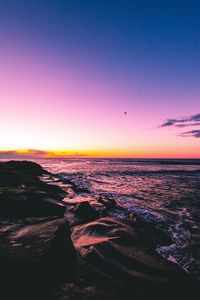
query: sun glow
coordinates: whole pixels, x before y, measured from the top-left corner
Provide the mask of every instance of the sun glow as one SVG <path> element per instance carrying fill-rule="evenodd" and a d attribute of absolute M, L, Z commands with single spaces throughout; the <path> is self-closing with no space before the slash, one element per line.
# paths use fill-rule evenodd
<path fill-rule="evenodd" d="M 155 128 L 172 115 L 172 104 L 176 106 L 178 113 L 173 116 L 179 120 L 180 116 L 195 114 L 190 105 L 191 101 L 194 107 L 198 107 L 199 95 L 198 91 L 192 94 L 188 91 L 180 90 L 176 92 L 172 89 L 170 93 L 162 90 L 158 83 L 150 85 L 149 80 L 141 80 L 137 72 L 129 74 L 132 78 L 129 83 L 122 75 L 117 73 L 108 74 L 94 68 L 89 60 L 79 64 L 69 58 L 54 57 L 55 53 L 45 56 L 44 50 L 37 46 L 37 52 L 22 45 L 13 55 L 14 50 L 9 43 L 5 43 L 0 50 L 0 63 L 2 70 L 0 77 L 1 86 L 0 90 L 1 108 L 0 129 L 0 154 L 7 153 L 8 157 L 10 150 L 15 156 L 58 157 L 196 157 L 200 157 L 200 146 L 199 139 L 191 136 L 180 136 L 181 129 L 177 127 Z M 182 102 L 186 104 L 181 109 Z M 28 149 L 38 149 L 33 151 Z"/>

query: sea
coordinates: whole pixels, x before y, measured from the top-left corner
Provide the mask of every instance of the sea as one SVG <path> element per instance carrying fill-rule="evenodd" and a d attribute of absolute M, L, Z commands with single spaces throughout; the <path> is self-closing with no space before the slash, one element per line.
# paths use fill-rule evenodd
<path fill-rule="evenodd" d="M 163 257 L 179 265 L 186 271 L 200 278 L 200 160 L 196 159 L 85 159 L 80 158 L 76 159 L 39 159 L 36 161 L 49 171 L 53 173 L 57 173 L 61 179 L 68 179 L 79 187 L 83 195 L 89 194 L 94 196 L 101 195 L 108 198 L 117 200 L 125 209 L 129 213 L 133 213 L 137 216 L 139 216 L 156 227 L 168 233 L 172 239 L 172 244 L 165 246 L 158 245 L 157 250 Z M 116 212 L 117 217 L 124 218 L 124 215 Z"/>

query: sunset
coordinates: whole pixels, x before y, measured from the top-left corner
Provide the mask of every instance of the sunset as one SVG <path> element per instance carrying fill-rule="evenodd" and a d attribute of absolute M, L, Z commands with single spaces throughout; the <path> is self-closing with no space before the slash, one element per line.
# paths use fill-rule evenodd
<path fill-rule="evenodd" d="M 60 152 L 65 152 L 66 156 L 78 153 L 90 156 L 129 157 L 200 157 L 200 140 L 191 135 L 184 137 L 180 135 L 183 131 L 200 130 L 200 125 L 190 124 L 188 128 L 157 127 L 167 120 L 198 114 L 200 110 L 199 104 L 200 90 L 198 79 L 199 75 L 198 63 L 199 59 L 198 44 L 193 42 L 197 33 L 198 20 L 190 18 L 198 12 L 194 9 L 183 6 L 180 14 L 176 15 L 176 7 L 172 11 L 169 4 L 154 7 L 149 3 L 144 11 L 141 5 L 128 2 L 121 7 L 120 1 L 113 6 L 112 1 L 102 1 L 98 4 L 90 0 L 87 6 L 81 1 L 62 1 L 59 5 L 54 1 L 45 1 L 28 3 L 24 1 L 22 7 L 13 1 L 2 1 L 0 22 L 2 33 L 0 37 L 0 65 L 1 69 L 0 88 L 1 110 L 0 125 L 2 129 L 0 147 L 1 151 L 28 149 L 48 151 L 54 150 L 53 155 Z M 189 24 L 190 31 L 186 30 Z"/>
<path fill-rule="evenodd" d="M 0 284 L 0 300 L 144 300 L 195 299 L 195 293 L 199 295 L 200 265 L 200 96 L 200 5 L 195 1 L 95 0 L 0 0 L 0 266 L 3 278 Z"/>

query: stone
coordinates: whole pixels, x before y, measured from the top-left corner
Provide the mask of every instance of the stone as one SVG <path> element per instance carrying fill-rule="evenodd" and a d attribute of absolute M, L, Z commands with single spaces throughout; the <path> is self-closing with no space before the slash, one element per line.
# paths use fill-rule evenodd
<path fill-rule="evenodd" d="M 91 206 L 89 202 L 88 201 L 84 201 L 82 202 L 74 203 L 74 205 L 68 205 L 65 213 L 65 217 L 68 222 L 69 222 L 70 226 L 78 225 L 79 224 L 83 224 L 94 220 L 100 217 L 99 212 L 95 210 L 95 208 Z"/>
<path fill-rule="evenodd" d="M 117 285 L 123 287 L 121 291 L 124 291 L 124 298 L 131 296 L 143 295 L 145 300 L 148 294 L 150 299 L 163 299 L 163 297 L 170 299 L 175 295 L 185 297 L 187 290 L 190 294 L 193 285 L 191 277 L 180 269 L 178 266 L 164 259 L 157 253 L 154 241 L 155 236 L 148 232 L 147 227 L 143 234 L 136 228 L 130 226 L 124 222 L 114 218 L 107 217 L 89 223 L 84 225 L 77 226 L 73 229 L 72 236 L 72 240 L 76 249 L 80 254 L 82 258 L 92 265 L 102 274 L 110 278 L 110 284 L 117 282 Z"/>
<path fill-rule="evenodd" d="M 75 277 L 76 265 L 76 254 L 71 240 L 69 227 L 63 218 L 58 218 L 40 222 L 38 224 L 28 225 L 22 223 L 14 226 L 10 232 L 8 224 L 6 226 L 1 226 L 0 245 L 0 262 L 1 272 L 3 275 L 1 281 L 1 296 L 4 295 L 10 299 L 15 298 L 20 299 L 26 296 L 27 300 L 29 294 L 35 293 L 39 295 L 46 294 L 48 293 L 52 286 L 54 287 L 70 280 Z"/>

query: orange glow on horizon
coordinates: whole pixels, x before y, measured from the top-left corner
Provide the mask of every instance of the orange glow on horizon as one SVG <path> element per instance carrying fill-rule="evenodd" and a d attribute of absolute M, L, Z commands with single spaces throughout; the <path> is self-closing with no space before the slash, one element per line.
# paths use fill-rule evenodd
<path fill-rule="evenodd" d="M 105 149 L 93 149 L 87 150 L 85 149 L 80 151 L 72 150 L 52 150 L 30 149 L 0 149 L 0 158 L 11 159 L 19 158 L 23 159 L 28 158 L 64 158 L 62 159 L 69 158 L 190 158 L 194 158 L 198 159 L 200 156 L 196 151 L 188 151 L 185 149 L 181 153 L 170 147 L 168 149 L 162 148 L 157 149 L 150 147 L 147 149 L 136 147 L 135 148 L 119 149 L 121 148 Z"/>

